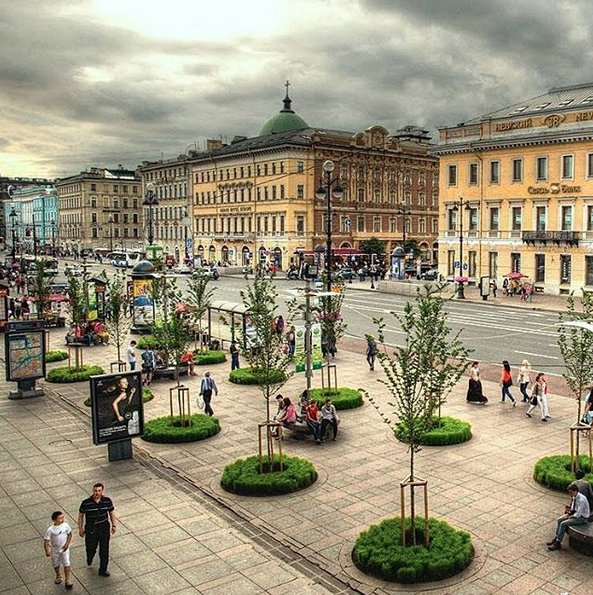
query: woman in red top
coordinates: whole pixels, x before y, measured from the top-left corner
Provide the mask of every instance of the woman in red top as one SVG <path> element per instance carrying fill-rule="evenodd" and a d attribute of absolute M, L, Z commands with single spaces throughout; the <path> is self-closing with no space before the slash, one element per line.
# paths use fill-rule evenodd
<path fill-rule="evenodd" d="M 319 420 L 320 412 L 315 400 L 311 400 L 306 408 L 306 422 L 308 426 L 312 431 L 315 438 L 317 444 L 320 444 L 321 440 L 321 424 Z"/>
<path fill-rule="evenodd" d="M 513 404 L 514 408 L 516 405 L 516 401 L 510 391 L 510 387 L 513 385 L 510 363 L 506 360 L 502 361 L 503 368 L 501 374 L 501 378 L 500 385 L 502 389 L 502 395 L 501 402 L 505 402 L 505 397 L 508 397 Z"/>

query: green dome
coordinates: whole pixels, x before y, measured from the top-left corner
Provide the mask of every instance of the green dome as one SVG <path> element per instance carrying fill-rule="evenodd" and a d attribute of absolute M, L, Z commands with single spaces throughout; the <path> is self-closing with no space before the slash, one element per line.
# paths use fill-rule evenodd
<path fill-rule="evenodd" d="M 266 122 L 258 135 L 263 136 L 271 134 L 277 134 L 294 131 L 303 130 L 310 127 L 307 123 L 291 109 L 291 104 L 292 102 L 287 94 L 284 100 L 284 107 L 281 111 Z"/>

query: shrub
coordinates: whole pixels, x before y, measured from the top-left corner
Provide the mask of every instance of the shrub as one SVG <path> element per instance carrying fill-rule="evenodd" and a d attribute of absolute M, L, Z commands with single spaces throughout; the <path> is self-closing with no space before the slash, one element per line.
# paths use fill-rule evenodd
<path fill-rule="evenodd" d="M 142 399 L 144 403 L 151 401 L 154 398 L 154 394 L 151 389 L 147 387 L 143 387 L 142 392 Z M 84 406 L 90 407 L 91 405 L 91 401 L 89 396 L 84 402 Z"/>
<path fill-rule="evenodd" d="M 171 423 L 171 416 L 165 416 L 156 418 L 145 423 L 142 439 L 146 441 L 157 443 L 182 443 L 198 441 L 208 438 L 216 434 L 220 431 L 220 425 L 217 418 L 201 414 L 195 414 L 191 416 L 191 426 L 182 426 L 177 416 L 173 416 L 173 423 Z"/>
<path fill-rule="evenodd" d="M 310 391 L 311 398 L 315 399 L 318 403 L 323 404 L 328 396 L 337 410 L 343 410 L 356 408 L 362 406 L 363 402 L 363 397 L 362 392 L 358 389 L 354 389 L 345 387 L 341 387 L 334 391 L 329 391 L 326 389 L 317 388 Z"/>
<path fill-rule="evenodd" d="M 51 350 L 46 352 L 45 359 L 46 363 L 61 361 L 68 359 L 68 352 L 61 350 Z"/>
<path fill-rule="evenodd" d="M 95 365 L 84 365 L 79 369 L 64 367 L 58 367 L 50 370 L 46 377 L 46 382 L 57 383 L 70 383 L 86 381 L 93 375 L 100 375 L 105 373 L 102 367 Z"/>
<path fill-rule="evenodd" d="M 401 518 L 392 518 L 372 526 L 358 536 L 352 554 L 355 565 L 363 572 L 383 580 L 405 583 L 412 583 L 436 581 L 453 576 L 467 568 L 473 559 L 474 551 L 469 533 L 455 529 L 446 522 L 429 518 L 429 548 L 419 545 L 403 547 L 401 541 Z M 416 543 L 424 544 L 424 518 L 415 518 Z M 406 517 L 406 536 L 411 536 L 411 520 Z"/>
<path fill-rule="evenodd" d="M 147 347 L 152 350 L 159 350 L 162 348 L 162 344 L 161 340 L 156 337 L 152 335 L 145 335 L 138 340 L 137 344 L 137 348 L 141 350 Z"/>
<path fill-rule="evenodd" d="M 257 385 L 261 383 L 260 378 L 251 371 L 251 368 L 242 368 L 231 371 L 229 378 L 230 382 L 237 384 L 248 385 Z M 272 384 L 281 382 L 286 379 L 286 374 L 280 370 L 274 370 L 270 375 Z"/>
<path fill-rule="evenodd" d="M 220 350 L 210 350 L 203 352 L 196 350 L 194 353 L 194 360 L 196 365 L 210 365 L 222 363 L 226 361 L 227 357 L 225 352 Z"/>
<path fill-rule="evenodd" d="M 537 461 L 534 468 L 534 478 L 537 483 L 557 491 L 566 492 L 569 484 L 575 481 L 574 473 L 570 470 L 570 455 L 553 455 L 544 457 Z M 591 462 L 587 456 L 581 454 L 577 466 L 586 472 L 588 472 L 584 479 L 590 482 L 593 482 L 593 473 L 591 469 Z"/>
<path fill-rule="evenodd" d="M 253 456 L 246 459 L 239 459 L 225 467 L 220 484 L 226 491 L 237 494 L 251 496 L 263 496 L 287 494 L 306 488 L 317 480 L 318 474 L 313 464 L 308 460 L 296 457 L 283 456 L 283 471 L 279 471 L 279 457 L 275 454 L 271 470 L 268 461 L 264 467 L 264 473 L 259 473 L 259 456 Z"/>
<path fill-rule="evenodd" d="M 471 424 L 462 420 L 450 417 L 442 417 L 439 422 L 439 417 L 433 417 L 433 429 L 423 435 L 419 444 L 430 446 L 441 446 L 458 444 L 470 440 L 472 437 Z M 407 442 L 406 433 L 406 428 L 405 423 L 401 422 L 396 425 L 395 434 L 398 440 L 402 442 Z"/>

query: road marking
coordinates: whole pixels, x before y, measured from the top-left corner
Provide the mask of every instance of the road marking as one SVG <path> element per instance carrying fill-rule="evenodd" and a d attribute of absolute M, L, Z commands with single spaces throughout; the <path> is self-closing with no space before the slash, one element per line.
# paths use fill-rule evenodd
<path fill-rule="evenodd" d="M 543 355 L 529 352 L 517 351 L 515 351 L 515 353 L 520 354 L 527 355 L 544 358 L 557 360 L 561 359 L 559 357 Z"/>

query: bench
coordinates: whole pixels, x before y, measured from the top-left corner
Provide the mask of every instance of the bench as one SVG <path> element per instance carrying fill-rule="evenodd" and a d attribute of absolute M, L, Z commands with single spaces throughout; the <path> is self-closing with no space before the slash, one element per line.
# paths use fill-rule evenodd
<path fill-rule="evenodd" d="M 569 536 L 569 546 L 576 551 L 588 556 L 593 556 L 593 522 L 589 522 L 581 525 L 570 526 L 567 531 Z"/>
<path fill-rule="evenodd" d="M 171 380 L 175 379 L 176 370 L 175 366 L 169 366 L 165 368 L 158 367 L 154 370 L 153 377 L 154 381 L 160 378 L 166 378 Z M 189 366 L 179 366 L 179 376 L 187 375 L 189 370 Z"/>
<path fill-rule="evenodd" d="M 306 439 L 307 436 L 313 436 L 313 433 L 311 429 L 304 420 L 298 420 L 291 426 L 283 426 L 283 432 L 291 431 L 296 439 Z M 326 428 L 325 434 L 321 439 L 328 441 L 333 437 L 333 429 L 330 423 Z"/>

